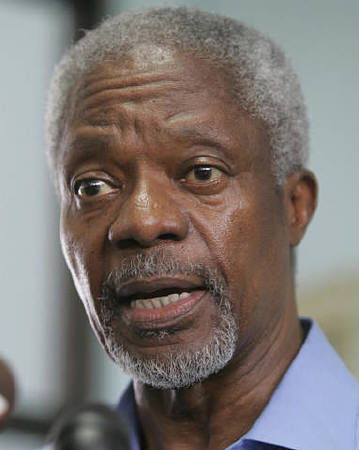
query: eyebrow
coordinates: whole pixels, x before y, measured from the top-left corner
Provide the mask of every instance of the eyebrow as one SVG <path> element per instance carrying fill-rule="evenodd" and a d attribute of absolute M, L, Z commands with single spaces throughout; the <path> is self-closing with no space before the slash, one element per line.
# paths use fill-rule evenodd
<path fill-rule="evenodd" d="M 106 132 L 103 128 L 99 129 L 91 129 L 86 127 L 87 133 L 85 134 L 84 130 L 77 132 L 66 146 L 64 150 L 64 166 L 68 168 L 91 158 L 99 154 L 99 152 L 106 153 L 109 147 L 109 143 L 114 136 L 110 133 Z"/>
<path fill-rule="evenodd" d="M 66 148 L 68 154 L 66 166 L 72 166 L 97 156 L 100 152 L 105 154 L 109 149 L 111 141 L 114 139 L 114 133 L 110 130 L 113 126 L 99 126 L 94 125 L 87 126 L 83 129 L 78 130 Z M 211 147 L 222 153 L 226 154 L 230 143 L 225 139 L 220 139 L 215 131 L 207 127 L 203 130 L 189 126 L 185 127 L 165 127 L 159 127 L 160 134 L 161 132 L 179 141 L 202 145 Z"/>
<path fill-rule="evenodd" d="M 114 136 L 113 132 L 108 132 L 105 128 L 111 128 L 116 124 L 112 123 L 105 124 L 86 127 L 87 135 L 82 131 L 78 131 L 67 147 L 87 151 L 89 147 L 103 146 L 107 146 Z M 214 145 L 220 147 L 224 147 L 226 144 L 225 140 L 219 139 L 217 133 L 213 133 L 211 129 L 202 130 L 191 127 L 159 127 L 159 131 L 172 137 L 178 140 L 193 140 Z"/>
<path fill-rule="evenodd" d="M 69 149 L 74 149 L 79 150 L 83 152 L 92 152 L 97 149 L 101 146 L 102 148 L 108 146 L 109 142 L 111 139 L 111 135 L 107 134 L 102 134 L 94 134 L 90 136 L 86 136 L 79 134 L 75 136 L 68 146 Z"/>
<path fill-rule="evenodd" d="M 229 145 L 229 143 L 225 137 L 223 139 L 219 138 L 217 133 L 213 130 L 207 128 L 203 130 L 197 128 L 189 127 L 183 127 L 179 128 L 171 127 L 165 127 L 163 130 L 164 132 L 175 139 L 183 141 L 191 141 L 198 144 L 206 145 L 214 147 L 224 152 Z"/>

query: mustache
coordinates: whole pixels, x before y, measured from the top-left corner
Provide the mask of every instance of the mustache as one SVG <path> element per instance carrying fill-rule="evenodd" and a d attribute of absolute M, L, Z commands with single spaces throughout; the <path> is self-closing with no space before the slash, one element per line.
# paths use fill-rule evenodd
<path fill-rule="evenodd" d="M 210 267 L 202 263 L 194 263 L 187 260 L 182 260 L 162 250 L 157 251 L 155 250 L 148 254 L 140 253 L 123 259 L 117 268 L 110 272 L 107 278 L 102 284 L 101 295 L 100 300 L 111 303 L 115 300 L 123 284 L 134 279 L 144 279 L 156 276 L 160 277 L 165 276 L 177 275 L 194 276 L 198 278 L 205 289 L 209 291 L 215 299 L 222 299 L 227 296 L 228 288 L 225 280 L 223 276 L 217 268 Z"/>

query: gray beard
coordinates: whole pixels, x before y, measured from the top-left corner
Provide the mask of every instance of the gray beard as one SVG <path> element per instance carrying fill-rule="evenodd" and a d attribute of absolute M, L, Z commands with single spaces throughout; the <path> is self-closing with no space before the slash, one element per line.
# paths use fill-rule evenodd
<path fill-rule="evenodd" d="M 100 318 L 104 333 L 106 350 L 117 365 L 125 372 L 136 380 L 159 389 L 177 389 L 189 387 L 204 380 L 223 369 L 232 358 L 235 352 L 239 333 L 239 329 L 232 310 L 232 305 L 228 295 L 228 290 L 222 276 L 217 272 L 199 265 L 177 261 L 161 252 L 155 252 L 148 256 L 140 254 L 125 260 L 119 268 L 110 274 L 102 287 Z M 217 311 L 216 319 L 213 324 L 213 332 L 206 343 L 202 347 L 184 352 L 172 350 L 166 353 L 138 356 L 132 353 L 120 342 L 116 338 L 116 334 L 113 325 L 119 319 L 116 293 L 124 282 L 134 278 L 144 278 L 154 276 L 166 276 L 175 274 L 195 275 L 202 280 L 204 286 L 210 293 L 214 299 Z M 149 336 L 163 339 L 174 331 L 170 329 L 146 330 L 141 332 L 142 337 Z"/>

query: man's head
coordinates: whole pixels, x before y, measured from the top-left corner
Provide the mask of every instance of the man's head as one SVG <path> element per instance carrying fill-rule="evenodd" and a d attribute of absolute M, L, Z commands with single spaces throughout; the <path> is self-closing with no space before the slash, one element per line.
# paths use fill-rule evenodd
<path fill-rule="evenodd" d="M 185 8 L 155 8 L 147 10 L 122 14 L 104 22 L 98 29 L 88 32 L 84 39 L 70 49 L 59 64 L 55 73 L 51 89 L 48 115 L 49 145 L 49 155 L 51 164 L 55 169 L 59 144 L 71 103 L 71 98 L 84 75 L 97 63 L 107 59 L 114 59 L 119 62 L 126 58 L 129 52 L 137 53 L 139 59 L 151 49 L 154 57 L 159 61 L 166 56 L 160 49 L 175 49 L 180 52 L 188 53 L 210 62 L 227 73 L 234 97 L 237 98 L 242 109 L 265 123 L 272 148 L 273 170 L 279 182 L 283 182 L 287 174 L 296 169 L 304 166 L 308 155 L 308 145 L 307 120 L 301 91 L 296 76 L 281 50 L 272 41 L 256 31 L 230 18 Z"/>
<path fill-rule="evenodd" d="M 98 29 L 90 33 L 65 56 L 55 75 L 49 109 L 50 160 L 56 173 L 61 199 L 61 239 L 64 253 L 94 330 L 110 356 L 141 381 L 159 387 L 183 387 L 204 379 L 227 366 L 238 364 L 241 358 L 261 345 L 264 340 L 280 331 L 284 323 L 295 319 L 292 253 L 304 233 L 315 206 L 315 179 L 304 167 L 307 150 L 307 125 L 302 99 L 296 78 L 281 52 L 268 39 L 232 20 L 197 11 L 164 8 L 123 15 L 106 22 Z"/>

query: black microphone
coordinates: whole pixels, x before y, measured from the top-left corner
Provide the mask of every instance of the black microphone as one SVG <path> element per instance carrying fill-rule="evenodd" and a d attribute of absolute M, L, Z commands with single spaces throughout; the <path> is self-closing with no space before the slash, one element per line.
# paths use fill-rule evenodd
<path fill-rule="evenodd" d="M 0 360 L 0 423 L 4 424 L 6 419 L 10 413 L 13 407 L 15 399 L 15 385 L 14 376 L 11 371 L 7 364 L 2 360 Z"/>
<path fill-rule="evenodd" d="M 129 438 L 127 430 L 128 426 L 124 419 L 120 416 L 118 412 L 106 406 L 105 405 L 93 405 L 83 406 L 60 418 L 51 429 L 49 436 L 50 445 L 48 449 L 55 450 L 131 450 Z"/>

